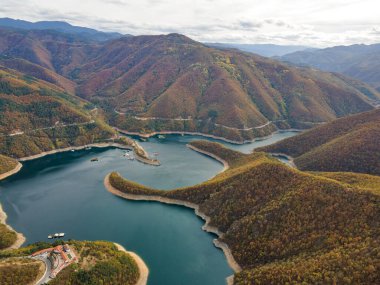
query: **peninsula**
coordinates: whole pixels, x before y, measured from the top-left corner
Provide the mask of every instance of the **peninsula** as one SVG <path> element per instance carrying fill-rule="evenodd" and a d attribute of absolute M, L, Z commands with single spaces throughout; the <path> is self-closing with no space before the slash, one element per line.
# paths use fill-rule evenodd
<path fill-rule="evenodd" d="M 290 281 L 305 282 L 310 284 L 335 282 L 339 283 L 348 280 L 357 284 L 379 280 L 380 276 L 378 271 L 374 270 L 372 265 L 377 259 L 379 245 L 378 237 L 380 228 L 378 220 L 380 198 L 378 190 L 380 186 L 380 177 L 355 173 L 355 179 L 343 173 L 307 173 L 289 167 L 264 153 L 257 152 L 247 155 L 225 148 L 221 144 L 200 141 L 189 144 L 203 152 L 210 153 L 229 164 L 229 168 L 210 180 L 199 185 L 168 191 L 156 190 L 124 179 L 117 173 L 111 173 L 105 179 L 105 186 L 111 193 L 127 199 L 136 200 L 148 200 L 180 205 L 192 208 L 206 221 L 204 229 L 218 234 L 216 245 L 222 247 L 231 267 L 236 272 L 232 283 L 238 285 L 255 283 L 270 284 L 282 284 Z"/>

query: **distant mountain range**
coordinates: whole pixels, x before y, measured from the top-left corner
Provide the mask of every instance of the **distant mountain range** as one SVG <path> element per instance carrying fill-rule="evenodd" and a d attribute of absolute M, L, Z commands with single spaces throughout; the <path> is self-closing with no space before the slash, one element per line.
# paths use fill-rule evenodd
<path fill-rule="evenodd" d="M 340 46 L 317 50 L 313 50 L 299 51 L 285 55 L 279 58 L 280 60 L 292 63 L 301 66 L 308 66 L 317 68 L 322 70 L 341 73 L 360 80 L 369 84 L 378 90 L 380 90 L 380 44 L 375 44 L 371 45 L 362 45 Z"/>
<path fill-rule="evenodd" d="M 264 44 L 248 44 L 226 43 L 204 43 L 208 46 L 223 49 L 235 48 L 245 52 L 249 52 L 257 54 L 263 56 L 267 57 L 282 56 L 291 53 L 299 51 L 310 50 L 317 50 L 314 48 L 305 46 L 293 45 L 286 45 Z"/>
<path fill-rule="evenodd" d="M 74 26 L 66 22 L 60 21 L 47 21 L 31 22 L 22 20 L 18 20 L 9 18 L 0 18 L 0 27 L 4 27 L 11 28 L 29 30 L 53 30 L 71 34 L 76 34 L 86 39 L 89 39 L 97 41 L 104 41 L 119 38 L 123 36 L 132 36 L 130 35 L 123 35 L 119 33 L 113 32 L 102 32 L 94 29 L 77 26 Z"/>

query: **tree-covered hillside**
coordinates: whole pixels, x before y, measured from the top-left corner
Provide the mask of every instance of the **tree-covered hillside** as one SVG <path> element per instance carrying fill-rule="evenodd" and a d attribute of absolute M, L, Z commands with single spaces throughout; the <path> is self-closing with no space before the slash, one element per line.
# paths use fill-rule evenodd
<path fill-rule="evenodd" d="M 47 82 L 22 74 L 0 66 L 0 150 L 2 154 L 14 157 L 23 157 L 58 148 L 80 145 L 96 142 L 110 138 L 115 132 L 103 122 L 97 111 L 91 104 L 65 92 L 60 88 Z"/>
<path fill-rule="evenodd" d="M 227 171 L 200 185 L 169 191 L 154 190 L 123 179 L 116 173 L 112 173 L 109 178 L 111 185 L 122 192 L 130 194 L 154 195 L 198 204 L 200 211 L 210 217 L 210 226 L 216 226 L 222 233 L 220 239 L 229 246 L 234 257 L 243 270 L 235 275 L 234 284 L 376 284 L 380 277 L 380 223 L 378 217 L 380 213 L 380 197 L 378 191 L 367 190 L 378 183 L 369 184 L 370 179 L 365 174 L 361 183 L 359 173 L 353 181 L 342 174 L 327 178 L 322 174 L 312 174 L 293 169 L 262 153 L 255 153 L 248 155 L 232 153 L 229 149 L 222 158 L 230 162 L 230 167 Z M 221 155 L 224 147 L 214 143 L 198 142 L 195 147 Z"/>
<path fill-rule="evenodd" d="M 333 74 L 305 68 L 295 68 L 274 60 L 233 50 L 220 50 L 209 47 L 178 34 L 151 36 L 124 37 L 103 43 L 96 43 L 82 39 L 77 35 L 68 35 L 53 31 L 22 31 L 0 28 L 0 64 L 47 81 L 63 88 L 66 92 L 86 98 L 106 110 L 108 119 L 111 124 L 127 131 L 146 133 L 157 131 L 177 131 L 200 132 L 240 141 L 266 136 L 279 128 L 304 128 L 350 114 L 373 109 L 370 101 L 380 97 L 378 92 L 364 84 Z"/>
<path fill-rule="evenodd" d="M 70 265 L 61 271 L 49 284 L 58 285 L 65 285 L 69 284 L 82 285 L 101 285 L 105 284 L 126 285 L 132 285 L 136 284 L 140 274 L 139 269 L 135 261 L 128 252 L 119 251 L 114 243 L 103 241 L 69 241 L 68 243 L 74 251 L 79 261 Z M 25 284 L 34 284 L 45 270 L 44 266 L 37 261 L 26 257 L 37 251 L 59 245 L 63 243 L 62 241 L 57 241 L 53 243 L 40 242 L 33 244 L 14 250 L 0 251 L 0 284 L 4 285 Z M 42 273 L 40 267 L 42 267 Z"/>
<path fill-rule="evenodd" d="M 283 153 L 292 156 L 296 165 L 302 170 L 323 171 L 345 171 L 356 172 L 380 175 L 380 108 L 376 110 L 355 115 L 340 119 L 313 129 L 301 134 L 266 147 L 260 148 L 257 150 L 275 153 Z"/>

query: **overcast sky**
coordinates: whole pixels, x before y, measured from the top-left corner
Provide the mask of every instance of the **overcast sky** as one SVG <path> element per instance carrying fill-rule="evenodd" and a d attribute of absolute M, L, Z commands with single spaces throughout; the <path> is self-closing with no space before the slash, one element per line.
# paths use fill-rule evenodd
<path fill-rule="evenodd" d="M 292 44 L 297 44 L 321 47 L 345 44 L 364 43 L 368 44 L 380 42 L 380 0 L 58 0 L 1 0 L 0 9 L 0 17 L 9 17 L 32 21 L 47 20 L 63 20 L 73 24 L 109 31 L 116 31 L 135 35 L 144 34 L 161 34 L 175 32 L 181 33 L 200 41 L 215 42 Z"/>

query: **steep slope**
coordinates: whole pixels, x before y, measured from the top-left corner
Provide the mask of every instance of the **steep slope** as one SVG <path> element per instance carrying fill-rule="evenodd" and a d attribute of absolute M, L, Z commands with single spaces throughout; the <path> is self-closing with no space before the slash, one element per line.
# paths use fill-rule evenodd
<path fill-rule="evenodd" d="M 13 69 L 25 74 L 26 77 L 34 77 L 44 81 L 46 81 L 64 89 L 67 93 L 71 94 L 75 94 L 76 84 L 71 80 L 66 78 L 47 68 L 24 59 L 18 58 L 13 58 L 4 56 L 0 58 L 0 64 L 11 69 Z"/>
<path fill-rule="evenodd" d="M 173 203 L 194 203 L 200 215 L 209 217 L 208 228 L 216 228 L 219 233 L 219 241 L 227 244 L 242 270 L 235 275 L 234 284 L 375 284 L 379 279 L 380 223 L 377 217 L 380 213 L 380 197 L 377 192 L 367 190 L 369 179 L 367 175 L 363 180 L 366 187 L 361 189 L 360 175 L 356 174 L 356 182 L 351 182 L 347 177 L 337 176 L 343 182 L 330 178 L 324 178 L 322 174 L 309 174 L 290 168 L 262 153 L 255 153 L 247 155 L 228 150 L 218 144 L 206 142 L 193 142 L 192 146 L 220 157 L 229 163 L 230 168 L 209 181 L 195 186 L 169 191 L 156 190 L 125 180 L 116 173 L 112 173 L 108 178 L 110 185 L 121 192 L 112 192 L 128 199 L 148 199 Z"/>
<path fill-rule="evenodd" d="M 360 80 L 369 84 L 378 90 L 380 90 L 380 44 L 375 44 L 373 45 L 362 45 L 340 46 L 318 50 L 304 51 L 299 51 L 285 55 L 280 58 L 281 60 L 304 66 L 311 66 L 322 70 L 342 73 L 346 75 Z"/>
<path fill-rule="evenodd" d="M 184 36 L 176 34 L 153 36 L 126 37 L 100 44 L 83 40 L 74 35 L 67 35 L 53 31 L 19 31 L 0 29 L 0 63 L 56 84 L 71 93 L 75 90 L 76 94 L 93 102 L 106 110 L 111 124 L 127 131 L 145 133 L 157 131 L 179 131 L 200 132 L 240 141 L 248 140 L 274 132 L 276 127 L 285 128 L 293 127 L 304 128 L 350 114 L 373 109 L 369 98 L 380 98 L 380 94 L 365 85 L 343 77 L 313 70 L 290 67 L 274 60 L 230 50 L 223 51 L 207 47 Z"/>
<path fill-rule="evenodd" d="M 380 175 L 380 108 L 372 111 L 359 114 L 340 119 L 327 124 L 320 126 L 294 137 L 286 139 L 275 144 L 257 149 L 261 151 L 286 154 L 295 158 L 294 163 L 301 169 L 305 170 L 328 171 L 348 171 L 375 174 Z"/>
<path fill-rule="evenodd" d="M 90 112 L 91 104 L 76 97 L 64 93 L 63 90 L 51 84 L 22 74 L 0 66 L 0 150 L 2 154 L 15 157 L 22 157 L 40 153 L 44 151 L 76 145 L 83 145 L 87 143 L 97 142 L 109 138 L 114 134 L 113 130 L 105 125 L 95 112 Z"/>
<path fill-rule="evenodd" d="M 305 69 L 292 68 L 275 61 L 234 51 L 222 51 L 210 48 L 177 34 L 164 36 L 149 36 L 121 39 L 107 44 L 96 59 L 76 69 L 77 80 L 80 84 L 78 94 L 95 101 L 106 102 L 108 107 L 115 109 L 120 113 L 136 116 L 126 118 L 118 116 L 110 119 L 112 123 L 123 129 L 142 132 L 169 130 L 200 131 L 238 140 L 250 139 L 261 134 L 254 133 L 262 130 L 262 135 L 273 131 L 273 124 L 267 121 L 281 122 L 284 127 L 303 127 L 372 108 L 368 103 L 367 96 L 356 85 L 331 74 Z M 374 90 L 372 96 L 379 97 Z"/>
<path fill-rule="evenodd" d="M 22 59 L 50 70 L 63 76 L 67 77 L 68 70 L 72 70 L 76 66 L 84 63 L 96 51 L 100 44 L 84 39 L 80 35 L 62 33 L 52 30 L 11 30 L 0 27 L 0 54 L 3 59 Z"/>

